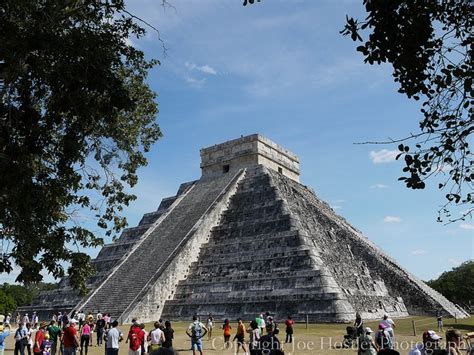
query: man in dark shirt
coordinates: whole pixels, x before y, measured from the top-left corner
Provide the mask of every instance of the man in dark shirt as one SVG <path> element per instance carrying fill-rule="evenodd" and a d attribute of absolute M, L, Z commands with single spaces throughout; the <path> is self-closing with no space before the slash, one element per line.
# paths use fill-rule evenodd
<path fill-rule="evenodd" d="M 101 346 L 102 344 L 104 331 L 106 324 L 105 320 L 103 319 L 102 315 L 99 314 L 96 323 L 97 341 L 97 346 Z"/>
<path fill-rule="evenodd" d="M 267 334 L 261 337 L 259 341 L 259 348 L 262 354 L 267 355 L 272 355 L 281 354 L 280 345 L 280 343 L 274 332 L 273 324 L 267 322 L 266 326 L 266 330 Z"/>

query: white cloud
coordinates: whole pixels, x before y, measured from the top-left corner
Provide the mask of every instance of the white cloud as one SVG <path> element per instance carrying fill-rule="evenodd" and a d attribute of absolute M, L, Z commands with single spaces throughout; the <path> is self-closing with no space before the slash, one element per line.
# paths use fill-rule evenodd
<path fill-rule="evenodd" d="M 374 164 L 384 163 L 388 163 L 394 161 L 396 157 L 400 152 L 396 150 L 392 150 L 382 149 L 383 150 L 375 151 L 371 151 L 369 154 L 370 159 L 372 160 Z"/>
<path fill-rule="evenodd" d="M 378 183 L 377 184 L 371 185 L 370 188 L 373 189 L 381 189 L 388 188 L 388 186 L 384 184 Z"/>
<path fill-rule="evenodd" d="M 201 79 L 197 79 L 189 76 L 185 76 L 184 78 L 185 82 L 189 84 L 189 86 L 196 88 L 202 88 L 204 85 L 206 81 L 206 79 L 205 78 Z"/>
<path fill-rule="evenodd" d="M 400 217 L 394 216 L 388 216 L 384 217 L 383 221 L 386 223 L 398 223 L 402 221 Z"/>
<path fill-rule="evenodd" d="M 464 223 L 463 223 L 458 226 L 462 229 L 469 230 L 474 230 L 474 224 Z"/>
<path fill-rule="evenodd" d="M 193 63 L 187 62 L 185 62 L 185 65 L 187 69 L 191 71 L 194 70 L 207 74 L 212 75 L 216 75 L 218 74 L 216 70 L 207 64 L 202 66 L 199 66 Z"/>
<path fill-rule="evenodd" d="M 454 266 L 458 266 L 461 265 L 461 261 L 460 261 L 457 259 L 452 258 L 448 258 L 448 260 L 447 261 Z"/>
<path fill-rule="evenodd" d="M 429 253 L 426 250 L 418 249 L 411 251 L 411 254 L 414 255 L 423 255 Z"/>

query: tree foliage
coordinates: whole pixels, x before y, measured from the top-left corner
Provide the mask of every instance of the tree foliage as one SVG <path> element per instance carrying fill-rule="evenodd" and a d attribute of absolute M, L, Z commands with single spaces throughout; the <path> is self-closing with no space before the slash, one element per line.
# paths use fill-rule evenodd
<path fill-rule="evenodd" d="M 474 304 L 474 261 L 470 260 L 457 267 L 453 268 L 451 271 L 445 272 L 438 278 L 435 280 L 431 280 L 427 282 L 428 285 L 442 294 L 451 301 L 464 305 L 470 304 Z"/>
<path fill-rule="evenodd" d="M 45 290 L 51 290 L 56 288 L 58 286 L 56 284 L 46 283 L 41 282 L 34 285 L 25 286 L 21 285 L 14 285 L 6 283 L 0 286 L 0 314 L 4 314 L 11 313 L 18 307 L 22 306 L 29 305 L 39 292 Z"/>
<path fill-rule="evenodd" d="M 441 179 L 438 187 L 446 192 L 446 202 L 439 212 L 439 221 L 446 218 L 451 222 L 473 214 L 474 208 L 474 156 L 470 147 L 474 130 L 473 105 L 474 101 L 473 70 L 474 37 L 472 33 L 474 21 L 473 5 L 471 1 L 425 0 L 403 1 L 363 0 L 368 16 L 363 22 L 350 17 L 341 33 L 349 36 L 355 41 L 364 42 L 356 48 L 365 57 L 364 62 L 371 64 L 390 63 L 393 67 L 393 77 L 399 86 L 399 92 L 415 100 L 422 100 L 421 111 L 420 132 L 398 140 L 391 140 L 387 143 L 399 142 L 400 157 L 404 157 L 405 165 L 403 172 L 407 174 L 400 178 L 410 189 L 425 189 L 425 181 L 435 175 L 441 175 Z M 467 208 L 460 216 L 450 214 L 451 204 L 462 205 Z"/>
<path fill-rule="evenodd" d="M 83 222 L 90 218 L 109 235 L 119 232 L 127 223 L 119 213 L 136 197 L 128 191 L 137 183 L 137 170 L 147 163 L 144 154 L 162 134 L 154 120 L 158 110 L 154 93 L 145 82 L 148 71 L 159 62 L 145 59 L 143 52 L 131 46 L 128 37 L 140 38 L 146 31 L 126 9 L 123 0 L 31 0 L 27 1 L 5 0 L 0 3 L 0 147 L 0 273 L 11 271 L 15 263 L 21 270 L 16 281 L 27 283 L 38 282 L 42 279 L 40 271 L 44 270 L 56 277 L 65 276 L 64 264 L 69 264 L 70 284 L 84 290 L 84 282 L 91 273 L 90 257 L 80 249 L 102 245 L 104 239 L 93 233 L 93 226 L 87 228 Z"/>

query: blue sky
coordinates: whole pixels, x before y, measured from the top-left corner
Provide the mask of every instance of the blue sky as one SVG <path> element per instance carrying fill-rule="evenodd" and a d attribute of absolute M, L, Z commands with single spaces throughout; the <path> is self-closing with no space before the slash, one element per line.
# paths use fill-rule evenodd
<path fill-rule="evenodd" d="M 164 134 L 148 155 L 149 165 L 140 171 L 140 180 L 135 190 L 138 198 L 125 212 L 131 226 L 136 225 L 144 213 L 155 210 L 163 197 L 174 195 L 180 183 L 199 178 L 200 148 L 252 133 L 260 133 L 294 152 L 301 159 L 301 183 L 310 186 L 341 215 L 415 275 L 423 279 L 433 278 L 466 260 L 474 258 L 474 220 L 445 225 L 436 222 L 437 209 L 444 201 L 444 194 L 438 191 L 434 181 L 423 191 L 408 190 L 398 180 L 402 166 L 393 159 L 396 146 L 353 145 L 357 142 L 399 138 L 418 131 L 419 112 L 417 104 L 400 95 L 392 80 L 390 67 L 365 65 L 353 41 L 338 34 L 344 25 L 346 13 L 363 19 L 362 0 L 318 1 L 265 0 L 252 6 L 242 7 L 242 0 L 168 0 L 176 9 L 164 9 L 157 0 L 128 0 L 129 10 L 160 29 L 161 37 L 168 49 L 165 57 L 156 33 L 151 30 L 144 39 L 129 39 L 149 57 L 159 58 L 162 64 L 150 73 L 149 84 L 157 92 L 160 111 L 157 120 Z"/>

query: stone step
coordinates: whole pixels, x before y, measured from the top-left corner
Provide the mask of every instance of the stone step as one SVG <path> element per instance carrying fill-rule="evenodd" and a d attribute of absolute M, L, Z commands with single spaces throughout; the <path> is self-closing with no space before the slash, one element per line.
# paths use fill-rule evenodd
<path fill-rule="evenodd" d="M 227 184 L 231 181 L 233 175 L 209 181 L 198 182 L 190 192 L 178 203 L 152 232 L 121 262 L 115 271 L 84 303 L 84 308 L 95 310 L 110 308 L 117 314 L 124 311 L 135 299 L 137 294 L 155 274 L 162 264 L 178 245 Z"/>

